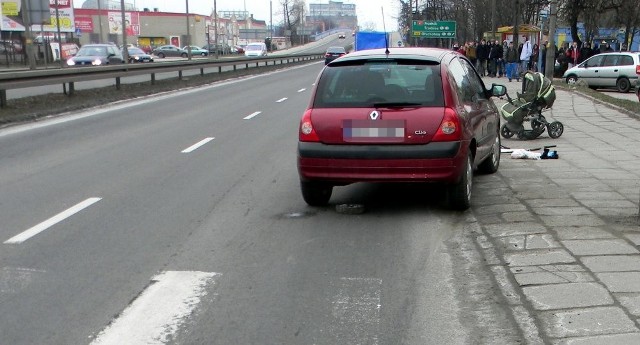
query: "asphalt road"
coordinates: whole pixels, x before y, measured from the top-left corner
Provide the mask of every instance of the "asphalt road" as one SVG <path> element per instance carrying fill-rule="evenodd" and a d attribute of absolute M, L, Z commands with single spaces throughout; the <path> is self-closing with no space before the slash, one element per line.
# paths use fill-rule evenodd
<path fill-rule="evenodd" d="M 336 188 L 328 208 L 308 208 L 300 196 L 295 160 L 298 121 L 308 102 L 311 88 L 322 65 L 321 61 L 304 66 L 94 110 L 0 131 L 0 332 L 0 344 L 431 344 L 474 344 L 479 337 L 492 344 L 512 344 L 522 338 L 501 301 L 469 235 L 467 216 L 448 210 L 435 200 L 441 191 L 431 188 L 361 184 Z M 367 211 L 359 216 L 336 213 L 335 204 L 364 203 Z"/>

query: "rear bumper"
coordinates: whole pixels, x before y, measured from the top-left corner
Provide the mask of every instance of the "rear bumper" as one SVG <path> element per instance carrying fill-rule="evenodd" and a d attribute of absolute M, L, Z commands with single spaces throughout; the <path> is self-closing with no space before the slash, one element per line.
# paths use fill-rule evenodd
<path fill-rule="evenodd" d="M 300 142 L 298 146 L 298 169 L 301 180 L 319 180 L 340 183 L 365 182 L 436 182 L 453 183 L 458 181 L 464 168 L 468 145 L 464 145 L 460 142 L 441 142 L 422 145 L 328 145 L 317 143 Z"/>

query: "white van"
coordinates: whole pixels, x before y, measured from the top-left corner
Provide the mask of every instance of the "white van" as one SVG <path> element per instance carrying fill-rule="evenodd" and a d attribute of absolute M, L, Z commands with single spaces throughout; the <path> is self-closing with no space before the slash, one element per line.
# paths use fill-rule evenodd
<path fill-rule="evenodd" d="M 267 56 L 267 48 L 265 43 L 258 42 L 256 43 L 250 43 L 244 47 L 245 54 L 246 57 L 258 57 Z"/>

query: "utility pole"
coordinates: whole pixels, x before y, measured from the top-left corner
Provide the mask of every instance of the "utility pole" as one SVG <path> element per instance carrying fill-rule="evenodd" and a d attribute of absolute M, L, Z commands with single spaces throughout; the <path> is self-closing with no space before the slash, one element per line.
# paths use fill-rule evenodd
<path fill-rule="evenodd" d="M 55 5 L 56 26 L 57 30 L 58 40 L 58 53 L 61 67 L 64 67 L 65 64 L 62 57 L 62 44 L 61 35 L 60 22 L 59 9 L 59 5 L 58 0 L 56 0 Z"/>
<path fill-rule="evenodd" d="M 102 17 L 101 4 L 101 0 L 97 0 L 98 12 L 99 33 L 99 39 L 97 43 L 105 43 L 106 41 L 107 40 L 103 40 L 103 36 Z"/>
<path fill-rule="evenodd" d="M 127 41 L 126 30 L 126 25 L 125 8 L 125 4 L 124 0 L 121 0 L 121 25 L 120 25 L 122 32 L 123 42 L 123 46 L 122 50 L 124 62 L 127 63 L 129 62 L 128 53 Z"/>
<path fill-rule="evenodd" d="M 189 11 L 189 1 L 185 0 L 186 8 L 186 23 L 187 27 L 186 34 L 186 42 L 188 57 L 189 62 L 192 58 L 191 48 L 190 43 L 190 30 Z"/>
<path fill-rule="evenodd" d="M 555 34 L 557 19 L 557 0 L 550 0 L 549 27 L 549 43 L 546 52 L 545 71 L 544 71 L 546 78 L 553 79 L 554 70 L 555 62 L 556 47 L 555 38 Z"/>
<path fill-rule="evenodd" d="M 29 1 L 24 1 L 25 7 L 22 11 L 23 21 L 25 27 L 25 31 L 26 41 L 25 39 L 28 61 L 29 59 L 29 69 L 36 69 L 35 48 L 33 44 L 33 40 L 32 36 L 30 10 Z"/>
<path fill-rule="evenodd" d="M 218 24 L 217 7 L 216 0 L 214 0 L 214 41 L 215 53 L 215 57 L 216 61 L 219 57 L 218 40 Z"/>
<path fill-rule="evenodd" d="M 513 36 L 514 48 L 517 50 L 519 47 L 519 36 L 518 38 L 519 33 L 518 29 L 519 25 L 518 21 L 519 17 L 519 0 L 515 0 L 515 14 L 513 32 Z M 518 55 L 518 59 L 520 58 Z"/>

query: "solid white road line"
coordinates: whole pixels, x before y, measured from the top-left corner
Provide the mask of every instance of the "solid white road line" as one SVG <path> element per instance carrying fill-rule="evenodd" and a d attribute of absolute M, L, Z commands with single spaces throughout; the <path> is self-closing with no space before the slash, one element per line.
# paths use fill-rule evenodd
<path fill-rule="evenodd" d="M 21 243 L 69 217 L 82 210 L 101 200 L 101 198 L 90 198 L 85 200 L 49 219 L 15 236 L 4 242 L 4 244 L 17 244 Z"/>
<path fill-rule="evenodd" d="M 287 97 L 283 98 L 280 98 L 280 99 L 275 102 L 277 103 L 281 103 L 287 100 Z"/>
<path fill-rule="evenodd" d="M 243 118 L 243 119 L 248 120 L 260 114 L 261 112 L 262 111 L 257 111 L 253 113 Z"/>
<path fill-rule="evenodd" d="M 307 89 L 305 88 L 303 88 L 297 91 L 298 93 L 303 92 Z"/>
<path fill-rule="evenodd" d="M 135 345 L 140 344 L 165 344 L 177 331 L 180 325 L 191 315 L 206 292 L 206 287 L 218 273 L 191 271 L 166 271 L 152 278 L 152 283 L 122 313 L 101 332 L 97 336 L 91 344 Z"/>
<path fill-rule="evenodd" d="M 209 142 L 215 139 L 213 138 L 215 137 L 208 137 L 193 145 L 180 152 L 185 153 L 189 153 L 195 150 Z"/>

